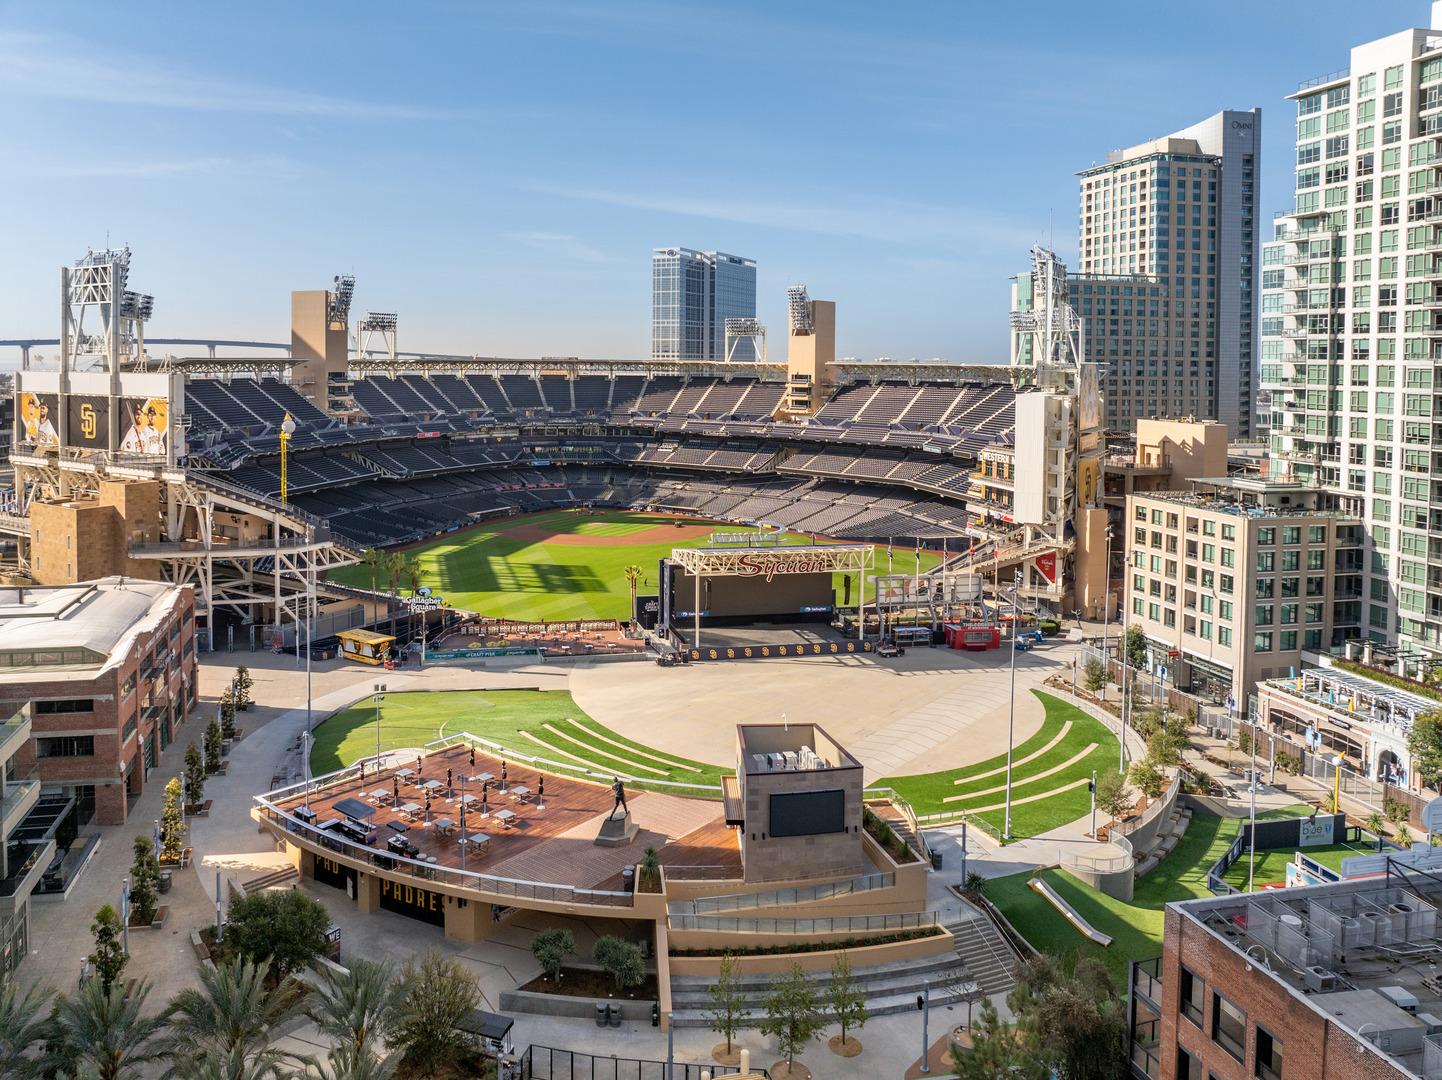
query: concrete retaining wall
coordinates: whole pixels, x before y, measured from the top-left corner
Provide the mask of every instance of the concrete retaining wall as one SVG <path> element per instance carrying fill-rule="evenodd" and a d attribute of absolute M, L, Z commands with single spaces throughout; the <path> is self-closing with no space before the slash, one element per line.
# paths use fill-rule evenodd
<path fill-rule="evenodd" d="M 594 1020 L 596 1003 L 621 1004 L 623 1020 L 650 1023 L 653 1000 L 629 999 L 604 999 L 545 994 L 516 990 L 502 992 L 499 1001 L 499 1008 L 504 1013 L 521 1012 L 542 1015 L 589 1019 Z"/>

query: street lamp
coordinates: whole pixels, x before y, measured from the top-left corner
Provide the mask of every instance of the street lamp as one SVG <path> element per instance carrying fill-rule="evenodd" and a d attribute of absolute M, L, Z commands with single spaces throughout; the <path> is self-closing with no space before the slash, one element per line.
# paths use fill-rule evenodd
<path fill-rule="evenodd" d="M 1011 840 L 1011 813 L 1014 723 L 1015 701 L 1015 671 L 1019 621 L 1019 593 L 1023 580 L 1023 571 L 1018 567 L 1014 573 L 1013 612 L 1010 669 L 1010 693 L 1009 704 L 1004 835 L 1004 839 Z"/>
<path fill-rule="evenodd" d="M 373 695 L 376 715 L 376 762 L 378 771 L 381 765 L 381 704 L 386 688 L 386 683 L 374 683 Z"/>
<path fill-rule="evenodd" d="M 1340 813 L 1340 772 L 1345 760 L 1339 754 L 1334 754 L 1326 761 L 1334 767 L 1334 789 L 1333 814 Z"/>
<path fill-rule="evenodd" d="M 287 502 L 288 484 L 288 448 L 290 440 L 296 429 L 296 423 L 287 411 L 280 426 L 279 434 L 280 454 L 280 499 L 282 503 Z"/>
<path fill-rule="evenodd" d="M 1109 645 L 1108 641 L 1110 598 L 1110 567 L 1112 528 L 1109 523 L 1106 532 L 1106 547 L 1103 596 L 1102 600 L 1104 609 L 1103 632 L 1103 643 L 1102 647 L 1104 671 L 1109 675 Z M 1102 696 L 1105 701 L 1105 680 L 1102 685 Z"/>

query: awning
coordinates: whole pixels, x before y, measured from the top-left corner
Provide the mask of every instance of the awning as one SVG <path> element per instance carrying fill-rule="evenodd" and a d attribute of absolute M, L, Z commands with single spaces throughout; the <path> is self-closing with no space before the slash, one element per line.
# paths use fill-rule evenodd
<path fill-rule="evenodd" d="M 504 1015 L 478 1010 L 470 1010 L 456 1024 L 457 1029 L 482 1038 L 499 1042 L 504 1041 L 514 1024 L 513 1019 Z"/>
<path fill-rule="evenodd" d="M 369 822 L 374 815 L 375 811 L 373 807 L 356 798 L 344 798 L 334 804 L 334 810 L 354 820 L 361 822 Z"/>

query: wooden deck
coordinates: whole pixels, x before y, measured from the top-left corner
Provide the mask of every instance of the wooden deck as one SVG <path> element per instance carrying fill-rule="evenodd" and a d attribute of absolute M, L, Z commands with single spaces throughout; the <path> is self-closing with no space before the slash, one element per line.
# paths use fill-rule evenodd
<path fill-rule="evenodd" d="M 622 869 L 639 861 L 646 847 L 655 847 L 662 862 L 673 865 L 735 864 L 739 877 L 740 859 L 734 832 L 724 825 L 721 802 L 648 792 L 627 792 L 628 806 L 640 832 L 630 845 L 618 848 L 597 847 L 593 841 L 614 801 L 610 787 L 506 763 L 507 791 L 499 790 L 498 780 L 486 783 L 486 814 L 480 813 L 481 773 L 501 777 L 502 760 L 477 751 L 473 761 L 468 748 L 457 746 L 413 760 L 312 793 L 308 804 L 320 823 L 341 815 L 333 809 L 338 801 L 357 797 L 368 803 L 376 850 L 385 850 L 385 841 L 396 833 L 390 822 L 405 824 L 405 836 L 426 856 L 435 856 L 438 866 L 462 867 L 459 837 L 483 833 L 492 838 L 486 851 L 467 847 L 464 869 L 516 879 L 583 887 L 620 888 Z M 438 780 L 443 786 L 431 796 L 429 815 L 419 782 Z M 276 804 L 288 812 L 307 804 L 304 796 Z M 516 814 L 511 828 L 505 828 L 495 815 L 505 809 Z M 457 824 L 444 836 L 434 823 L 447 817 Z M 399 811 L 408 802 L 422 807 L 414 820 Z M 461 796 L 474 795 L 461 829 Z M 397 779 L 397 771 L 414 769 L 418 776 Z M 512 790 L 520 784 L 532 793 L 518 798 Z M 544 809 L 536 794 L 544 777 Z M 374 800 L 367 793 L 385 791 L 384 799 Z"/>

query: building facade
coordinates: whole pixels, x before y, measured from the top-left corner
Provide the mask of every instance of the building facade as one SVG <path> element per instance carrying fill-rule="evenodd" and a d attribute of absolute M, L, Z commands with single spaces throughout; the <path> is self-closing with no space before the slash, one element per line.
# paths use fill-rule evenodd
<path fill-rule="evenodd" d="M 1222 112 L 1171 135 L 1109 154 L 1106 162 L 1080 172 L 1080 259 L 1069 290 L 1072 303 L 1085 320 L 1088 358 L 1102 365 L 1109 429 L 1130 432 L 1139 417 L 1215 418 L 1242 439 L 1251 435 L 1256 347 L 1256 253 L 1255 200 L 1260 180 L 1260 110 Z"/>
<path fill-rule="evenodd" d="M 1271 456 L 1300 480 L 1316 483 L 1366 522 L 1365 632 L 1374 642 L 1394 642 L 1415 655 L 1442 654 L 1442 554 L 1442 486 L 1436 481 L 1442 430 L 1433 420 L 1438 411 L 1435 366 L 1442 357 L 1442 5 L 1432 5 L 1432 29 L 1410 29 L 1351 49 L 1349 70 L 1306 82 L 1291 98 L 1297 103 L 1295 210 L 1277 222 L 1273 241 L 1264 248 L 1261 380 L 1271 399 Z"/>
<path fill-rule="evenodd" d="M 44 793 L 73 797 L 82 823 L 93 819 L 100 825 L 124 824 L 131 803 L 140 796 L 157 762 L 197 703 L 194 590 L 161 583 L 109 578 L 93 582 L 55 587 L 0 588 L 0 712 L 7 714 L 28 707 L 32 735 L 15 757 L 17 768 L 34 771 Z"/>
<path fill-rule="evenodd" d="M 1125 540 L 1127 554 L 1124 620 L 1141 628 L 1149 642 L 1148 668 L 1163 671 L 1168 682 L 1213 702 L 1242 708 L 1257 681 L 1288 675 L 1301 667 L 1302 652 L 1329 649 L 1354 636 L 1360 612 L 1361 524 L 1350 515 L 1320 508 L 1312 489 L 1255 478 L 1222 478 L 1194 482 L 1192 492 L 1133 493 L 1127 500 Z"/>
<path fill-rule="evenodd" d="M 653 282 L 652 359 L 725 360 L 725 322 L 727 318 L 756 317 L 756 263 L 752 260 L 716 251 L 707 252 L 678 247 L 653 250 Z M 739 341 L 733 360 L 757 360 L 751 340 Z"/>

